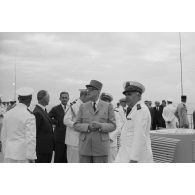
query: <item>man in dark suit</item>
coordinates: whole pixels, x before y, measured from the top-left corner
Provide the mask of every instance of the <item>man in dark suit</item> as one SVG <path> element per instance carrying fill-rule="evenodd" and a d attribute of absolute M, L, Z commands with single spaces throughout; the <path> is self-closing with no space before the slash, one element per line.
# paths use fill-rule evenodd
<path fill-rule="evenodd" d="M 66 128 L 66 127 L 63 122 L 64 116 L 68 108 L 67 104 L 69 100 L 69 93 L 67 92 L 61 92 L 60 94 L 60 98 L 61 104 L 57 105 L 58 106 L 53 107 L 49 113 L 50 118 L 51 118 L 53 123 L 55 126 L 54 134 L 55 142 L 55 150 L 54 163 L 67 163 L 67 148 L 65 144 Z"/>
<path fill-rule="evenodd" d="M 77 117 L 76 121 L 74 125 L 75 130 L 80 132 L 79 143 L 79 147 L 80 163 L 108 163 L 109 141 L 109 132 L 116 130 L 116 124 L 114 110 L 112 104 L 99 100 L 99 96 L 102 88 L 102 83 L 95 80 L 91 80 L 90 84 L 86 85 L 88 92 L 88 96 L 91 101 L 81 104 Z"/>
<path fill-rule="evenodd" d="M 162 116 L 162 111 L 163 113 L 164 106 L 161 105 L 160 107 L 160 102 L 156 101 L 155 103 L 155 107 L 153 107 L 154 113 L 152 128 L 154 130 L 164 128 L 166 128 L 165 122 Z"/>
<path fill-rule="evenodd" d="M 52 159 L 52 155 L 54 148 L 54 139 L 52 123 L 51 119 L 50 119 L 48 113 L 47 115 L 46 107 L 49 103 L 50 96 L 49 95 L 47 91 L 43 90 L 40 90 L 37 95 L 38 103 L 35 108 L 33 112 L 35 116 L 36 120 L 36 127 L 37 131 L 36 142 L 36 146 L 37 158 L 36 162 L 39 163 L 50 163 Z"/>
<path fill-rule="evenodd" d="M 195 129 L 195 110 L 193 113 L 193 129 Z"/>

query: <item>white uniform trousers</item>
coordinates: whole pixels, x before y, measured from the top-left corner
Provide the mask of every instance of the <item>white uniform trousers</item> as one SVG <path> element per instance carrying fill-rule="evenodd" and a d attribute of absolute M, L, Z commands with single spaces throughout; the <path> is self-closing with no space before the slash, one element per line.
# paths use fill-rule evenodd
<path fill-rule="evenodd" d="M 79 150 L 78 146 L 75 146 L 67 145 L 67 157 L 68 163 L 79 163 Z"/>
<path fill-rule="evenodd" d="M 110 146 L 109 150 L 108 159 L 108 163 L 113 163 L 114 162 L 117 155 L 118 150 L 117 147 L 117 146 L 112 147 Z"/>

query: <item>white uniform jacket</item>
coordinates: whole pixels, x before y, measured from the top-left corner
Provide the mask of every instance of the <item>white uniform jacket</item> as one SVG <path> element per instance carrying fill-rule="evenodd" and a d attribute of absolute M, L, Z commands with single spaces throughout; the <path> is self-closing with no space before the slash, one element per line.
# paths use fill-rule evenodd
<path fill-rule="evenodd" d="M 69 107 L 69 108 L 64 117 L 64 124 L 67 126 L 66 131 L 65 144 L 67 145 L 74 146 L 78 146 L 79 144 L 79 134 L 81 134 L 77 131 L 75 131 L 73 126 L 76 120 L 76 116 L 79 110 L 80 106 L 83 103 L 79 98 L 76 102 L 76 103 Z"/>
<path fill-rule="evenodd" d="M 129 160 L 135 160 L 141 163 L 142 162 L 144 163 L 149 162 L 153 162 L 153 158 L 151 146 L 150 132 L 151 118 L 150 113 L 148 109 L 145 104 L 141 104 L 140 100 L 134 106 L 131 111 L 128 115 L 125 123 L 121 132 L 121 146 L 117 155 L 115 162 L 120 163 L 127 163 L 131 161 Z"/>
<path fill-rule="evenodd" d="M 172 104 L 168 104 L 163 110 L 163 111 L 162 115 L 166 123 L 166 127 L 169 128 L 177 128 L 176 125 L 178 122 L 178 121 L 175 115 L 176 109 Z M 170 123 L 167 122 L 169 121 Z"/>
<path fill-rule="evenodd" d="M 36 127 L 35 116 L 32 114 L 27 110 L 27 106 L 21 103 L 18 104 L 18 105 L 6 113 L 4 118 L 3 121 L 3 125 L 1 139 L 2 137 L 2 146 L 4 157 L 5 158 L 16 160 L 36 159 Z"/>

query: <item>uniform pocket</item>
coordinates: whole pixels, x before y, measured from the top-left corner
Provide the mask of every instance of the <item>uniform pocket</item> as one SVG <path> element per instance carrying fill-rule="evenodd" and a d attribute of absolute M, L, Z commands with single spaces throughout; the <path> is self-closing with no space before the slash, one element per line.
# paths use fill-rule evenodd
<path fill-rule="evenodd" d="M 101 136 L 101 140 L 104 141 L 108 141 L 109 139 L 109 135 L 104 133 L 102 133 Z"/>

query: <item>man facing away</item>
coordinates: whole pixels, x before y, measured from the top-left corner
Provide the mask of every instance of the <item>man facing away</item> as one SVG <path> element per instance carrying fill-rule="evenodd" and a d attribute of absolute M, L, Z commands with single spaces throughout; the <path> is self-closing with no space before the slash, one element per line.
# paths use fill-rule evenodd
<path fill-rule="evenodd" d="M 99 96 L 102 88 L 102 83 L 96 80 L 91 80 L 90 84 L 86 85 L 90 101 L 85 103 L 80 106 L 76 121 L 74 125 L 75 130 L 80 132 L 79 143 L 79 147 L 80 163 L 108 163 L 109 141 L 109 132 L 116 130 L 116 125 L 114 111 L 112 104 L 99 100 Z"/>
<path fill-rule="evenodd" d="M 3 118 L 2 139 L 2 146 L 4 157 L 4 162 L 10 163 L 14 163 L 33 162 L 36 158 L 36 124 L 34 115 L 27 109 L 30 105 L 32 99 L 33 89 L 31 88 L 25 87 L 17 90 L 16 92 L 18 96 L 18 100 L 19 102 L 16 106 L 6 113 L 4 119 Z"/>
<path fill-rule="evenodd" d="M 73 126 L 76 120 L 76 117 L 77 115 L 81 104 L 87 102 L 88 100 L 88 93 L 86 89 L 81 89 L 80 92 L 80 98 L 71 103 L 64 117 L 64 123 L 67 127 L 66 132 L 65 142 L 67 146 L 67 157 L 68 163 L 79 163 L 79 134 L 81 134 L 77 131 L 75 131 L 74 126 Z"/>
<path fill-rule="evenodd" d="M 179 121 L 179 127 L 182 128 L 189 128 L 189 123 L 187 115 L 187 108 L 186 106 L 187 96 L 183 95 L 181 97 L 181 103 L 177 106 L 176 113 L 175 113 Z"/>
<path fill-rule="evenodd" d="M 120 163 L 134 163 L 138 162 L 142 163 L 153 162 L 153 158 L 151 146 L 150 133 L 151 118 L 150 113 L 147 107 L 144 103 L 141 103 L 141 98 L 142 94 L 145 90 L 145 87 L 140 83 L 132 81 L 127 81 L 124 85 L 124 90 L 123 94 L 126 96 L 126 100 L 128 105 L 131 109 L 131 110 L 127 116 L 126 122 L 121 132 L 121 145 L 118 152 L 115 162 Z"/>
<path fill-rule="evenodd" d="M 65 142 L 66 131 L 66 127 L 63 122 L 64 116 L 68 108 L 67 104 L 69 100 L 69 93 L 64 91 L 60 93 L 60 97 L 59 99 L 61 103 L 62 104 L 56 105 L 58 106 L 53 107 L 49 113 L 50 118 L 51 118 L 54 125 L 55 125 L 54 134 L 55 144 L 55 148 L 54 163 L 67 163 L 67 148 Z"/>
<path fill-rule="evenodd" d="M 37 137 L 36 138 L 37 143 L 36 147 L 37 157 L 36 163 L 50 163 L 52 159 L 52 156 L 54 148 L 54 136 L 53 131 L 52 122 L 47 112 L 46 107 L 49 103 L 50 97 L 47 91 L 43 90 L 42 90 L 37 93 L 37 97 L 38 103 L 34 109 L 33 113 L 34 113 L 36 120 Z"/>

